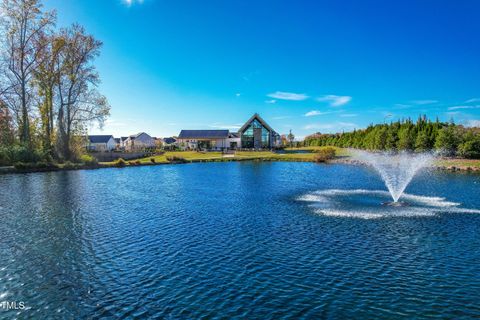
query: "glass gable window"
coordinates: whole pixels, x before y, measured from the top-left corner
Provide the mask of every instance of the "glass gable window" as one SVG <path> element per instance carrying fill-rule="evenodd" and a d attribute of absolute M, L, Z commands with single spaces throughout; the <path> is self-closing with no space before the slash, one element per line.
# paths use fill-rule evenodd
<path fill-rule="evenodd" d="M 262 125 L 257 119 L 254 119 L 241 135 L 242 148 L 270 148 L 270 134 L 269 130 Z"/>

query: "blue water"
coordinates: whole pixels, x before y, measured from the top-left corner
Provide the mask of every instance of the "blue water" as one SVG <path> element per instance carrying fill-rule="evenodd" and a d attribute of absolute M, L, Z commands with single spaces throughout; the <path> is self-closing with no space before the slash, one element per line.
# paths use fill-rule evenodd
<path fill-rule="evenodd" d="M 381 191 L 386 189 L 375 173 L 363 167 L 344 165 L 318 165 L 310 163 L 275 163 L 230 162 L 46 173 L 0 176 L 0 301 L 24 302 L 26 310 L 0 310 L 0 318 L 18 317 L 32 319 L 59 318 L 138 318 L 196 319 L 200 318 L 275 319 L 319 318 L 338 319 L 446 319 L 480 318 L 480 213 L 480 176 L 472 174 L 424 173 L 417 177 L 407 189 L 409 206 L 400 208 L 404 214 L 380 205 L 388 196 Z"/>

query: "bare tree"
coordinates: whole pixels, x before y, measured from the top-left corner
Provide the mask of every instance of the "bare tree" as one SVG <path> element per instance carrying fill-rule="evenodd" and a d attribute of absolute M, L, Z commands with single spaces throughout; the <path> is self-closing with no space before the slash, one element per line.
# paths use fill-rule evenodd
<path fill-rule="evenodd" d="M 2 91 L 0 89 L 1 97 L 11 111 L 15 118 L 21 142 L 26 143 L 30 146 L 31 141 L 30 132 L 30 119 L 29 114 L 31 109 L 33 90 L 32 81 L 33 73 L 36 68 L 39 61 L 39 40 L 41 36 L 50 27 L 54 24 L 56 16 L 55 12 L 42 12 L 42 6 L 39 0 L 3 0 L 1 4 L 2 22 L 2 30 L 0 33 L 3 39 L 2 48 L 2 63 L 4 68 L 1 77 Z"/>
<path fill-rule="evenodd" d="M 102 43 L 90 35 L 86 34 L 84 28 L 75 24 L 70 28 L 61 30 L 60 35 L 65 43 L 58 59 L 58 66 L 61 73 L 57 86 L 58 111 L 57 115 L 58 129 L 58 150 L 63 158 L 68 159 L 72 159 L 71 145 L 74 135 L 83 131 L 87 126 L 93 122 L 98 122 L 100 127 L 109 114 L 110 106 L 106 98 L 98 93 L 96 88 L 99 83 L 99 77 L 93 64 L 93 61 L 99 54 Z"/>

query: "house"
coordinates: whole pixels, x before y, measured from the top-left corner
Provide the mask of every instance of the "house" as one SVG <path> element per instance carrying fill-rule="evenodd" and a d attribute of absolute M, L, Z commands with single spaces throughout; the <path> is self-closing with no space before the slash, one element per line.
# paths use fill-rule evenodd
<path fill-rule="evenodd" d="M 164 149 L 173 149 L 177 147 L 177 139 L 173 137 L 167 137 L 162 139 L 162 144 Z"/>
<path fill-rule="evenodd" d="M 153 139 L 155 143 L 155 147 L 159 149 L 163 146 L 163 139 L 155 137 L 152 137 L 152 139 Z"/>
<path fill-rule="evenodd" d="M 112 135 L 89 135 L 87 138 L 86 144 L 86 148 L 90 151 L 111 151 L 115 149 L 117 144 L 115 140 Z"/>
<path fill-rule="evenodd" d="M 281 146 L 281 142 L 279 134 L 274 131 L 258 114 L 254 114 L 240 129 L 238 132 L 231 132 L 228 130 L 181 130 L 177 143 L 183 149 L 200 149 L 217 150 L 236 149 L 240 148 L 245 149 L 270 149 Z"/>
<path fill-rule="evenodd" d="M 178 139 L 179 145 L 184 149 L 212 149 L 214 150 L 219 149 L 219 150 L 223 149 L 228 148 L 227 140 L 229 136 L 229 130 L 181 130 Z"/>
<path fill-rule="evenodd" d="M 125 136 L 126 137 L 120 137 L 119 140 L 120 138 L 119 147 L 121 149 L 125 149 L 125 141 L 129 138 Z"/>
<path fill-rule="evenodd" d="M 142 132 L 137 134 L 129 136 L 123 143 L 123 148 L 127 151 L 137 151 L 156 147 L 155 141 L 151 136 L 144 132 Z"/>
<path fill-rule="evenodd" d="M 271 149 L 277 147 L 281 145 L 280 135 L 273 130 L 260 116 L 260 115 L 256 113 L 239 129 L 238 133 L 240 136 L 241 148 L 246 149 Z"/>

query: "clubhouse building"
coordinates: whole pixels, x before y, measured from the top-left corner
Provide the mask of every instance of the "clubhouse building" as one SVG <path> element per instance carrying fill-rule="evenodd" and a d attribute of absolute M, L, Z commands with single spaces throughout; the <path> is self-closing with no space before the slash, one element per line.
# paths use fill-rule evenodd
<path fill-rule="evenodd" d="M 247 149 L 251 150 L 272 149 L 280 146 L 281 142 L 280 135 L 276 132 L 256 113 L 240 128 L 238 132 L 231 132 L 228 130 L 181 130 L 177 140 L 177 143 L 180 148 L 186 150 L 195 150 L 199 149 L 212 150 L 224 150 Z"/>

